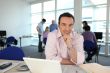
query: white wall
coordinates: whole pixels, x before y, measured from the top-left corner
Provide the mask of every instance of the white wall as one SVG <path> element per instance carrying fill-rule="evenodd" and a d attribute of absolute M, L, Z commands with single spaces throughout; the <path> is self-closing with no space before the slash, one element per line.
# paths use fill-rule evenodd
<path fill-rule="evenodd" d="M 6 30 L 7 32 L 7 36 L 11 36 L 11 35 L 16 37 L 19 42 L 19 37 L 23 35 L 27 35 L 31 34 L 31 21 L 30 16 L 31 18 L 30 11 L 30 4 L 26 3 L 25 0 L 0 0 L 0 30 Z M 21 45 L 26 45 L 30 44 L 29 41 L 30 40 L 25 40 L 24 44 Z"/>

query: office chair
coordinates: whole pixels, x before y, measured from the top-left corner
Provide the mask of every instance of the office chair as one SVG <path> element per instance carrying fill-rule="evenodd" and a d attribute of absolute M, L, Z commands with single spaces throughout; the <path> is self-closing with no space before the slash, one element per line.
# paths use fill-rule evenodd
<path fill-rule="evenodd" d="M 13 45 L 17 45 L 17 39 L 16 41 L 15 37 L 11 36 L 6 39 L 6 43 L 7 47 L 11 46 L 13 43 Z"/>
<path fill-rule="evenodd" d="M 88 56 L 86 59 L 87 63 L 88 62 L 93 59 L 92 58 L 92 57 L 97 54 L 97 55 L 98 56 L 97 52 L 97 49 L 95 43 L 91 42 L 93 41 L 85 40 L 84 43 L 84 50 L 87 52 Z M 97 56 L 97 61 L 98 59 L 98 58 Z"/>
<path fill-rule="evenodd" d="M 3 49 L 5 45 L 5 42 L 4 41 L 0 39 L 0 47 L 1 49 L 0 50 L 4 50 Z"/>
<path fill-rule="evenodd" d="M 13 46 L 8 46 L 10 47 L 7 47 L 4 49 L 0 51 L 0 59 L 14 60 L 23 60 L 23 57 L 25 57 L 24 53 L 21 48 Z"/>

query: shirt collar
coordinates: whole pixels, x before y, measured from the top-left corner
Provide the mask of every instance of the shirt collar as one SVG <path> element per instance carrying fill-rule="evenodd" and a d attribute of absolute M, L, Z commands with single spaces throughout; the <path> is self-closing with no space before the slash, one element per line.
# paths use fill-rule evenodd
<path fill-rule="evenodd" d="M 58 29 L 57 34 L 57 38 L 60 38 L 62 36 L 59 28 Z"/>

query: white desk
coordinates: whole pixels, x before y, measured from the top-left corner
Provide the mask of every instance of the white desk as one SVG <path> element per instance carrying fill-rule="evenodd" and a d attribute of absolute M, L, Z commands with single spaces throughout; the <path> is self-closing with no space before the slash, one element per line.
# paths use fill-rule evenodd
<path fill-rule="evenodd" d="M 83 64 L 79 66 L 71 65 L 62 65 L 62 69 L 63 73 L 106 73 L 110 73 L 110 68 L 105 67 L 101 65 L 95 63 L 91 63 L 89 64 Z M 18 65 L 9 70 L 3 73 L 32 73 L 29 71 L 17 71 L 17 70 L 20 66 L 26 64 L 22 61 L 18 61 L 6 60 L 0 60 L 0 63 L 5 62 L 9 61 L 7 62 L 11 61 L 9 62 L 20 62 Z M 83 71 L 85 70 L 89 72 L 87 72 Z M 91 71 L 92 72 L 90 72 L 90 71 Z M 1 72 L 0 71 L 0 73 L 1 73 Z"/>
<path fill-rule="evenodd" d="M 77 73 L 85 73 L 84 70 L 83 71 L 80 67 L 73 65 L 62 65 L 62 69 L 63 73 L 76 73 L 77 70 Z M 22 61 L 17 61 L 15 62 L 20 62 L 18 65 L 9 70 L 3 73 L 32 73 L 29 71 L 17 71 L 17 70 L 20 66 L 26 64 Z M 12 63 L 16 61 L 6 60 L 0 60 L 0 63 L 5 62 L 12 62 Z M 1 73 L 1 72 L 0 71 L 0 73 Z"/>

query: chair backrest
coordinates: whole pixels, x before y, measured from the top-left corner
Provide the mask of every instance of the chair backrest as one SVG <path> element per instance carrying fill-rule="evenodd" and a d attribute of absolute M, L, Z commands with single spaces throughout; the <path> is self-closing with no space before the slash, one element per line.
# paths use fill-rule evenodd
<path fill-rule="evenodd" d="M 95 43 L 91 42 L 93 41 L 85 40 L 84 43 L 84 50 L 91 50 L 95 48 L 96 47 Z"/>
<path fill-rule="evenodd" d="M 17 39 L 16 41 L 15 37 L 11 36 L 7 38 L 6 43 L 7 47 L 11 46 L 11 44 L 17 45 Z"/>
<path fill-rule="evenodd" d="M 24 53 L 21 48 L 13 46 L 9 46 L 11 47 L 8 47 L 4 49 L 1 51 L 0 52 L 0 59 L 14 60 L 23 60 L 23 57 L 25 57 Z"/>

